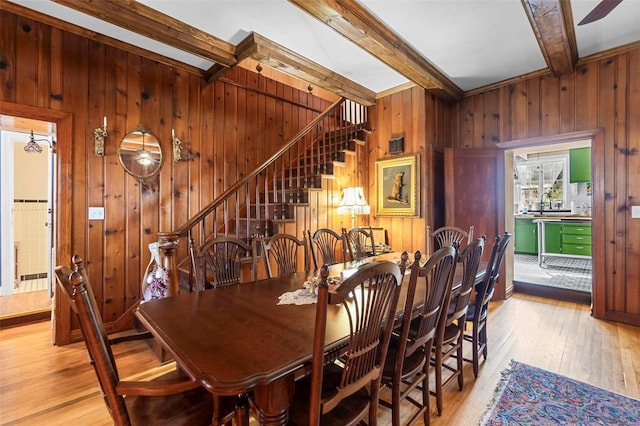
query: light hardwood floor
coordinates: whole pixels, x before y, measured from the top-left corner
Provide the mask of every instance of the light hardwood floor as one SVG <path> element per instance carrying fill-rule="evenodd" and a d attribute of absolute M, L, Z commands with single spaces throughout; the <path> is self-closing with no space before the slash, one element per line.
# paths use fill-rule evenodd
<path fill-rule="evenodd" d="M 465 365 L 465 386 L 461 393 L 454 382 L 446 390 L 443 416 L 432 415 L 432 425 L 476 425 L 490 400 L 502 372 L 512 359 L 571 377 L 640 400 L 640 328 L 591 319 L 587 306 L 517 294 L 505 302 L 493 302 L 489 318 L 489 359 L 481 365 L 479 378 L 474 380 L 470 364 Z M 88 363 L 85 349 L 82 343 L 59 347 L 51 345 L 51 323 L 38 323 L 0 330 L 0 425 L 110 425 L 111 420 L 99 393 L 94 372 Z M 126 377 L 158 365 L 157 361 L 141 342 L 129 342 L 115 347 L 115 355 L 118 360 L 121 377 Z M 379 425 L 390 425 L 390 411 L 381 407 Z"/>

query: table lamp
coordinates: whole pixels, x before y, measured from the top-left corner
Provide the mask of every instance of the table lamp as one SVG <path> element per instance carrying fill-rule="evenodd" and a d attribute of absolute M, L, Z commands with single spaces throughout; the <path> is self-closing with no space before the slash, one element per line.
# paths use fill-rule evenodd
<path fill-rule="evenodd" d="M 370 214 L 370 207 L 365 199 L 362 187 L 347 187 L 343 189 L 341 200 L 337 208 L 337 214 L 351 214 L 352 224 L 351 228 L 355 228 L 355 215 L 361 215 Z"/>

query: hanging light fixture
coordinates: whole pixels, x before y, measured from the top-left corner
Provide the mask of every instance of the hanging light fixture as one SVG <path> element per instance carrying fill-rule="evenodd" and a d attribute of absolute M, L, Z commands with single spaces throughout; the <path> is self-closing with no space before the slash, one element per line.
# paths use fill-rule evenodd
<path fill-rule="evenodd" d="M 48 139 L 50 138 L 45 138 L 35 139 L 34 136 L 33 129 L 30 132 L 29 142 L 24 145 L 24 151 L 28 153 L 42 153 L 43 149 L 38 142 L 46 143 L 51 152 L 55 153 L 56 147 L 56 143 L 54 138 Z"/>
<path fill-rule="evenodd" d="M 142 138 L 142 149 L 136 151 L 136 159 L 137 163 L 143 166 L 147 166 L 152 164 L 153 160 L 151 157 L 151 153 L 145 148 L 145 137 L 146 131 L 140 123 L 138 130 L 140 131 Z"/>
<path fill-rule="evenodd" d="M 352 222 L 352 228 L 355 228 L 355 215 L 366 215 L 370 214 L 370 208 L 364 196 L 363 187 L 348 187 L 343 189 L 342 197 L 337 209 L 337 214 L 351 214 Z"/>
<path fill-rule="evenodd" d="M 25 151 L 29 153 L 41 153 L 42 151 L 42 147 L 37 143 L 38 141 L 45 142 L 45 140 L 49 146 L 49 140 L 47 139 L 37 139 L 39 140 L 34 139 L 34 134 L 32 129 L 30 133 L 30 138 L 29 142 L 25 145 L 24 150 Z"/>

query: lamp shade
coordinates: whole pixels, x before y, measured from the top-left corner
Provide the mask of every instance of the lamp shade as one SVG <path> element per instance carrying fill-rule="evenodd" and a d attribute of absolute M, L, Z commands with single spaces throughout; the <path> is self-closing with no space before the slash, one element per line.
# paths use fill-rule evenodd
<path fill-rule="evenodd" d="M 365 215 L 370 213 L 370 207 L 365 199 L 363 189 L 362 187 L 348 187 L 343 189 L 342 197 L 337 209 L 338 214 Z"/>

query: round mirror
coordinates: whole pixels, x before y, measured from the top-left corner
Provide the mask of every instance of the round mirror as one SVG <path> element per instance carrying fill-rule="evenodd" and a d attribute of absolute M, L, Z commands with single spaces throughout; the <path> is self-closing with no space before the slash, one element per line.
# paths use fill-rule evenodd
<path fill-rule="evenodd" d="M 141 181 L 153 176 L 159 172 L 163 157 L 161 147 L 156 137 L 147 132 L 141 123 L 136 130 L 124 136 L 117 151 L 122 165 L 127 172 L 136 178 Z"/>

